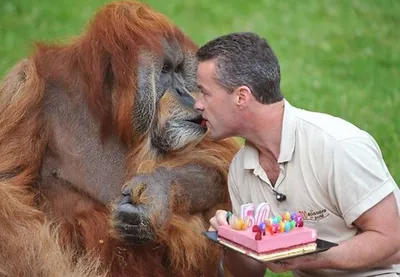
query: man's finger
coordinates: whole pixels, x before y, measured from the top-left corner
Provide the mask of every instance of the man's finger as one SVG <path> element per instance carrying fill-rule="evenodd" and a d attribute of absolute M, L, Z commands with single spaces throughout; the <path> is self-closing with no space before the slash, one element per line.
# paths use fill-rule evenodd
<path fill-rule="evenodd" d="M 227 218 L 227 211 L 222 210 L 218 210 L 216 213 L 215 218 L 216 216 L 216 220 L 218 224 L 218 226 L 221 225 L 228 225 Z"/>
<path fill-rule="evenodd" d="M 218 231 L 212 226 L 210 226 L 208 230 L 208 231 L 213 232 L 214 231 Z"/>
<path fill-rule="evenodd" d="M 270 262 L 266 264 L 267 268 L 271 271 L 275 273 L 279 273 L 287 271 L 287 270 L 284 265 L 285 264 L 273 262 Z"/>
<path fill-rule="evenodd" d="M 218 227 L 218 223 L 216 218 L 215 216 L 213 217 L 209 220 L 210 226 L 210 228 L 213 228 L 215 232 L 216 230 L 217 232 Z"/>

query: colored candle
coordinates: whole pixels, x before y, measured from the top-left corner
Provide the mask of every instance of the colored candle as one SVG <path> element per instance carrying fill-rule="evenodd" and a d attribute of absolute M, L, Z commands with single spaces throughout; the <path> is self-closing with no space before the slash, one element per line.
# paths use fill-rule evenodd
<path fill-rule="evenodd" d="M 285 232 L 289 232 L 291 228 L 291 224 L 288 222 L 286 222 L 285 225 Z"/>
<path fill-rule="evenodd" d="M 285 228 L 285 224 L 282 222 L 280 222 L 279 225 L 279 231 L 280 233 L 284 232 Z"/>
<path fill-rule="evenodd" d="M 278 224 L 274 224 L 273 227 L 273 231 L 274 233 L 278 233 L 279 231 L 279 225 Z"/>

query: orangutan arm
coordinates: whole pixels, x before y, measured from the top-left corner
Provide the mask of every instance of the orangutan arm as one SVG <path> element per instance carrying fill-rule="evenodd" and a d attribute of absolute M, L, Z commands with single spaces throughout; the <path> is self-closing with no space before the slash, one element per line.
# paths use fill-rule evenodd
<path fill-rule="evenodd" d="M 196 213 L 205 210 L 214 206 L 222 201 L 224 196 L 224 188 L 223 177 L 215 170 L 211 168 L 198 165 L 188 165 L 171 169 L 163 168 L 159 168 L 152 173 L 147 175 L 140 175 L 135 177 L 124 186 L 123 195 L 132 197 L 132 193 L 139 184 L 144 184 L 143 188 L 146 192 L 146 197 L 156 198 L 160 201 L 155 202 L 166 204 L 165 201 L 171 197 L 173 197 L 172 201 L 177 202 L 184 202 L 188 201 L 189 207 L 189 213 Z M 178 207 L 178 212 L 181 211 L 181 207 Z"/>
<path fill-rule="evenodd" d="M 171 169 L 159 168 L 158 171 L 162 179 L 167 181 L 169 187 L 175 192 L 174 197 L 176 202 L 178 200 L 188 201 L 189 207 L 189 213 L 193 214 L 199 212 L 209 209 L 219 203 L 223 202 L 225 194 L 225 188 L 224 179 L 218 171 L 212 168 L 198 165 L 187 165 L 182 167 Z"/>

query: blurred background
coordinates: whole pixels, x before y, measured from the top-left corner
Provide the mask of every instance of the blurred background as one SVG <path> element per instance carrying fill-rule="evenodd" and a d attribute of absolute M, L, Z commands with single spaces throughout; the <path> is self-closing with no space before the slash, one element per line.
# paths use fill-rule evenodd
<path fill-rule="evenodd" d="M 250 0 L 244 1 L 220 0 L 141 0 L 166 15 L 195 41 L 200 45 L 217 36 L 233 31 L 252 31 L 258 33 L 267 39 L 281 61 L 282 87 L 285 97 L 294 105 L 302 108 L 329 113 L 343 118 L 357 125 L 374 136 L 380 146 L 385 160 L 395 180 L 400 184 L 400 120 L 397 115 L 400 108 L 400 1 L 396 0 L 274 0 Z M 101 0 L 66 0 L 58 2 L 47 0 L 0 0 L 0 79 L 19 60 L 31 53 L 35 41 L 55 42 L 65 40 L 79 34 L 83 31 L 96 10 L 109 1 Z M 292 276 L 289 274 L 274 275 L 268 272 L 266 276 Z"/>

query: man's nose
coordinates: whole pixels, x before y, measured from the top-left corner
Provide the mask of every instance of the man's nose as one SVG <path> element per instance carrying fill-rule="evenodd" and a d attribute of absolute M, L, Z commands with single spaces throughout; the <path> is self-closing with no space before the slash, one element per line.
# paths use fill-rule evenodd
<path fill-rule="evenodd" d="M 194 108 L 200 111 L 203 111 L 204 109 L 203 104 L 201 98 L 202 97 L 198 97 L 195 102 Z"/>

